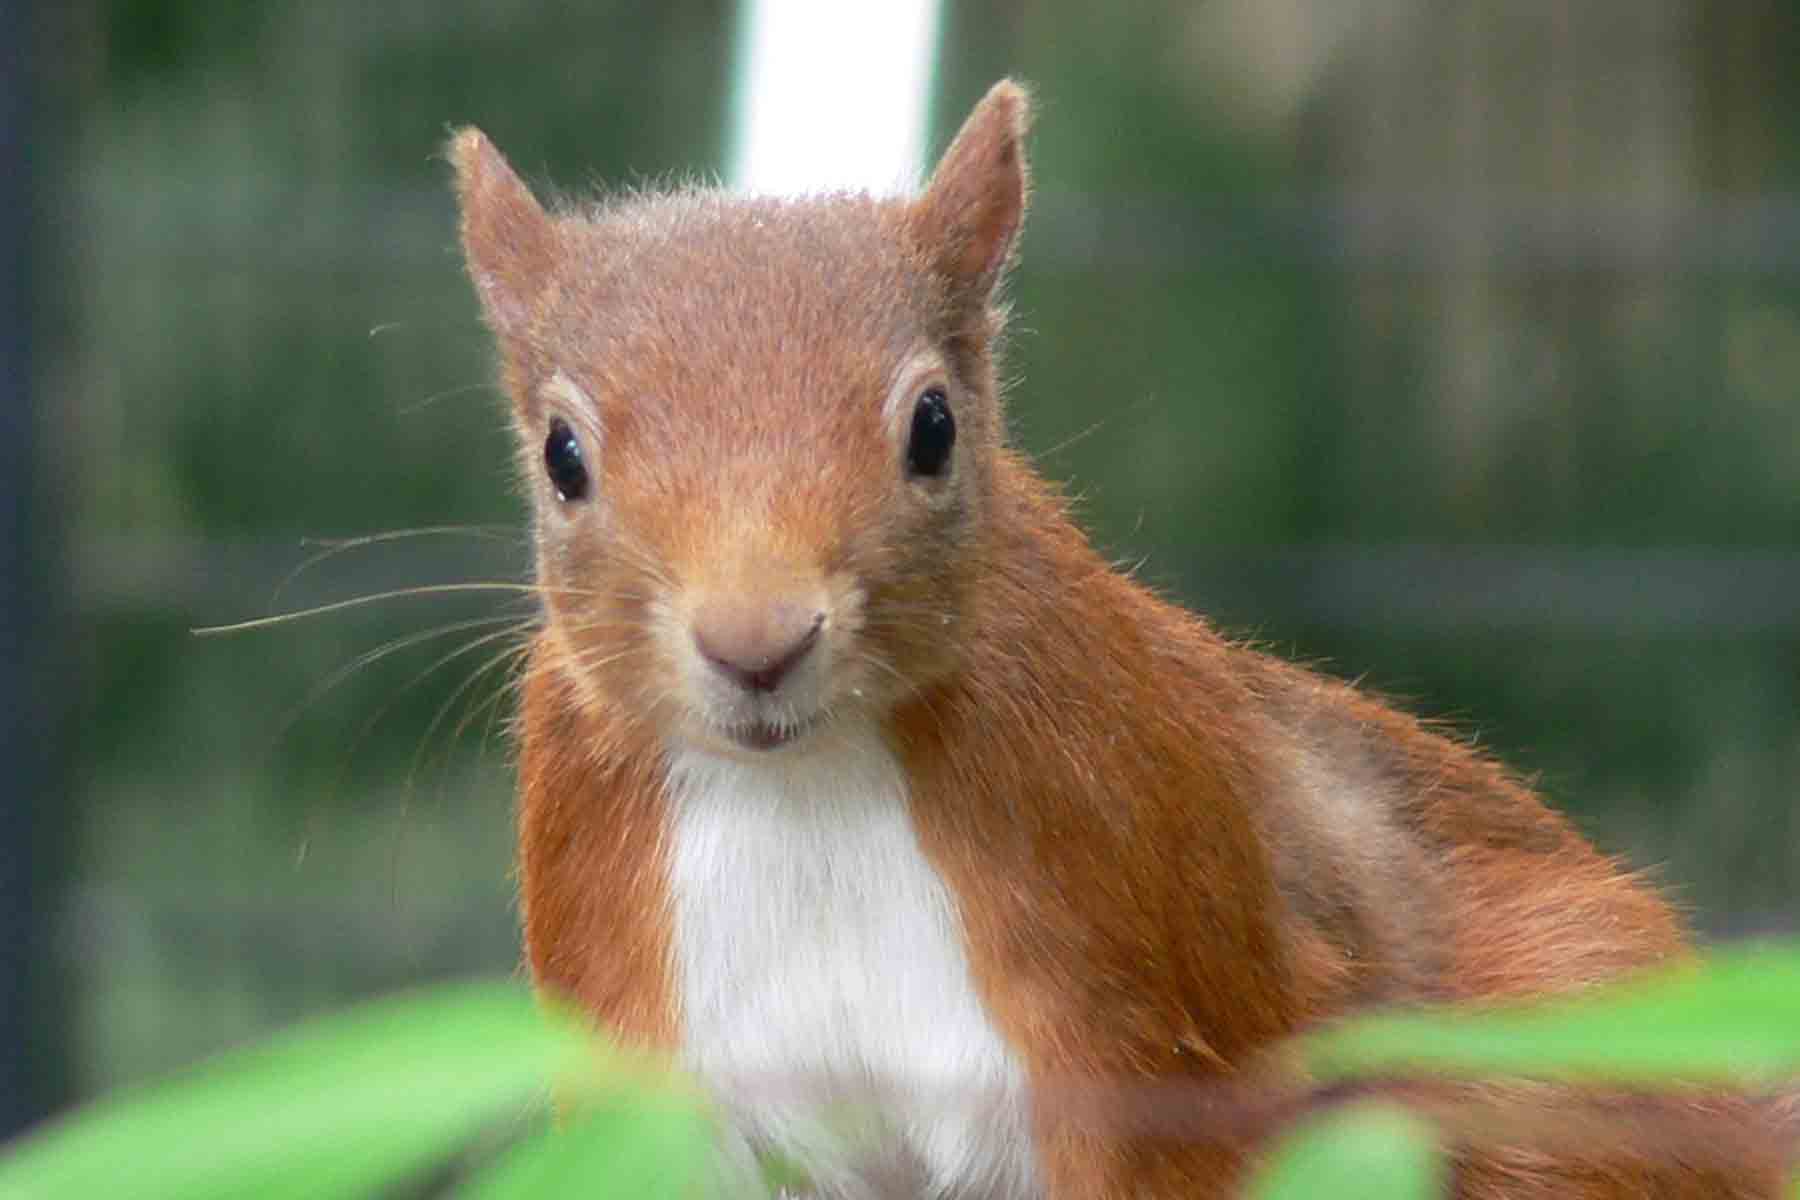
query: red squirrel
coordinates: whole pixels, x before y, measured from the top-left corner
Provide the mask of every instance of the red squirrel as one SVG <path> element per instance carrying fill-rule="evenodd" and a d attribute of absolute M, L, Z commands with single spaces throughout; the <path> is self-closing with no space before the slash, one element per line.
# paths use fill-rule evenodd
<path fill-rule="evenodd" d="M 1497 764 L 1351 687 L 1240 645 L 1108 566 L 1071 519 L 1066 502 L 1006 440 L 996 364 L 1007 313 L 998 295 L 1027 209 L 1027 93 L 1007 80 L 981 100 L 917 197 L 753 198 L 697 187 L 547 212 L 477 129 L 451 142 L 467 265 L 499 351 L 533 509 L 543 614 L 517 714 L 520 872 L 526 948 L 534 978 L 631 1042 L 672 1050 L 702 1078 L 820 1078 L 841 1102 L 751 1093 L 729 1109 L 735 1147 L 800 1160 L 820 1193 L 975 1197 L 1196 1197 L 1233 1193 L 1252 1151 L 1228 1139 L 1112 1134 L 1046 1098 L 1082 1082 L 1235 1080 L 1291 1033 L 1363 1007 L 1569 991 L 1688 953 L 1672 910 Z M 1773 1167 L 1729 1171 L 1681 1161 L 1586 1162 L 1513 1151 L 1460 1155 L 1455 1186 L 1465 1197 L 1773 1195 Z"/>

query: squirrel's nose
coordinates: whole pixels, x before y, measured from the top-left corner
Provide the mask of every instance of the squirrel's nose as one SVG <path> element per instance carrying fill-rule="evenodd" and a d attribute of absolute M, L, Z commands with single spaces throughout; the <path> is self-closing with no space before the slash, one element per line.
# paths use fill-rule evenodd
<path fill-rule="evenodd" d="M 772 692 L 817 644 L 826 614 L 812 605 L 783 601 L 760 604 L 719 604 L 704 606 L 694 617 L 692 629 L 696 649 L 715 669 L 743 689 L 753 692 Z"/>

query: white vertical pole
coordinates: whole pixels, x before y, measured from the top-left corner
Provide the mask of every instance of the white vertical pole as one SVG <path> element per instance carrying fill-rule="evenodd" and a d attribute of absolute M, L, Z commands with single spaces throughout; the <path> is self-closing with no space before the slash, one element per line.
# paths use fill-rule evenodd
<path fill-rule="evenodd" d="M 743 0 L 729 183 L 736 189 L 769 194 L 795 194 L 844 189 L 889 194 L 914 186 L 922 171 L 939 20 L 940 0 Z"/>

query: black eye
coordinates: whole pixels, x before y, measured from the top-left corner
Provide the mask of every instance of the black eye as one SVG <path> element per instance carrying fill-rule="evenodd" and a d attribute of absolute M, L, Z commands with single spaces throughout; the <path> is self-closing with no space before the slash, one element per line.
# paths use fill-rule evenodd
<path fill-rule="evenodd" d="M 562 419 L 552 419 L 545 445 L 544 456 L 549 478 L 560 500 L 571 501 L 584 498 L 588 487 L 588 477 L 579 440 L 567 424 Z"/>
<path fill-rule="evenodd" d="M 907 452 L 907 468 L 914 476 L 938 476 L 948 464 L 955 439 L 955 424 L 944 388 L 933 386 L 918 397 L 913 415 Z"/>

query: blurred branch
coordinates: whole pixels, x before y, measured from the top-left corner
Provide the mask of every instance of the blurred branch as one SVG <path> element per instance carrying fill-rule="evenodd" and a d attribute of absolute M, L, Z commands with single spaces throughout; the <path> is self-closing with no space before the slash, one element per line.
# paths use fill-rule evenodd
<path fill-rule="evenodd" d="M 1403 635 L 1532 629 L 1611 636 L 1760 635 L 1800 633 L 1800 612 L 1790 599 L 1800 585 L 1800 553 L 1779 550 L 1559 548 L 1520 546 L 1355 546 L 1279 550 L 1183 565 L 1175 576 L 1204 609 L 1225 617 L 1267 618 Z"/>
<path fill-rule="evenodd" d="M 1800 266 L 1800 195 L 1772 192 L 1646 208 L 1641 196 L 1594 199 L 1551 194 L 1320 192 L 1265 198 L 1224 197 L 1199 186 L 1187 193 L 1076 192 L 1047 186 L 1034 200 L 1027 262 L 1052 269 L 1097 265 L 1162 273 L 1221 260 L 1261 260 L 1433 270 L 1465 266 L 1473 245 L 1485 264 L 1538 271 L 1725 269 L 1777 274 Z M 346 183 L 331 210 L 269 238 L 284 191 L 270 178 L 222 208 L 217 191 L 191 182 L 134 178 L 128 188 L 92 177 L 82 182 L 90 228 L 109 230 L 108 273 L 115 276 L 136 256 L 201 265 L 256 262 L 258 269 L 324 274 L 383 265 L 452 269 L 453 222 L 447 188 Z"/>
<path fill-rule="evenodd" d="M 1774 273 L 1800 265 L 1800 197 L 1772 194 L 1698 203 L 1671 213 L 1662 207 L 1646 215 L 1631 195 L 1608 201 L 1551 195 L 1505 197 L 1487 193 L 1315 193 L 1261 201 L 1216 198 L 1199 189 L 1189 197 L 1045 192 L 1035 204 L 1029 261 L 1061 266 L 1084 262 L 1149 271 L 1173 271 L 1195 262 L 1268 259 L 1330 265 L 1440 271 L 1467 266 L 1475 246 L 1484 265 L 1554 274 L 1604 270 L 1728 269 Z"/>

